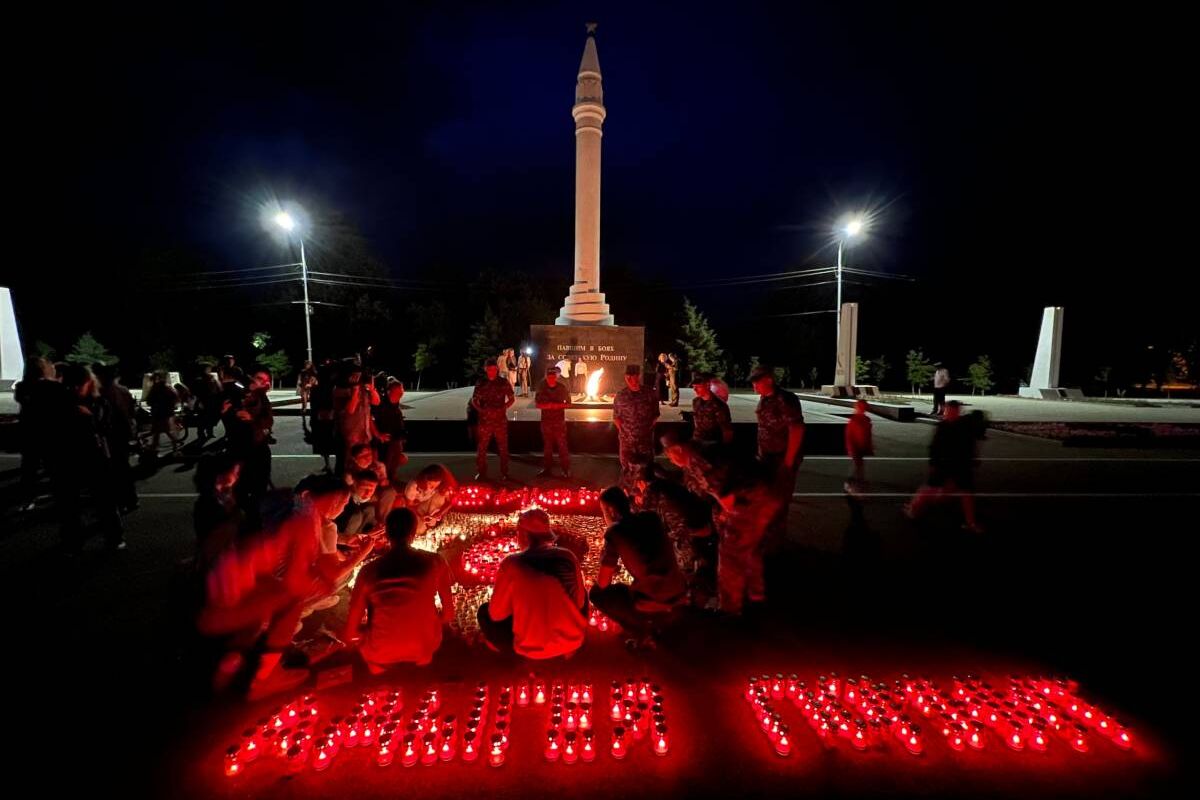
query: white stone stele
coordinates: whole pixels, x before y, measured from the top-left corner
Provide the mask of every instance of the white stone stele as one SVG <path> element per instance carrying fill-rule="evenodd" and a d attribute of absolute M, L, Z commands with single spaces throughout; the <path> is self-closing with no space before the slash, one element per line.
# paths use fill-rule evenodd
<path fill-rule="evenodd" d="M 1029 387 L 1020 387 L 1018 394 L 1022 397 L 1040 399 L 1062 399 L 1064 395 L 1059 388 L 1059 381 L 1064 307 L 1045 307 L 1034 364 Z"/>
<path fill-rule="evenodd" d="M 0 287 L 0 388 L 7 389 L 22 378 L 24 367 L 23 353 L 16 321 L 15 310 L 10 290 L 6 287 Z"/>
<path fill-rule="evenodd" d="M 576 155 L 574 282 L 554 324 L 561 325 L 616 325 L 600 286 L 600 174 L 602 126 L 606 116 L 603 100 L 602 80 L 595 41 L 590 28 L 578 74 L 575 103 L 571 112 L 575 121 Z"/>
<path fill-rule="evenodd" d="M 841 308 L 840 328 L 838 332 L 837 353 L 835 368 L 835 377 L 833 386 L 851 389 L 855 383 L 857 344 L 858 303 L 844 303 Z"/>

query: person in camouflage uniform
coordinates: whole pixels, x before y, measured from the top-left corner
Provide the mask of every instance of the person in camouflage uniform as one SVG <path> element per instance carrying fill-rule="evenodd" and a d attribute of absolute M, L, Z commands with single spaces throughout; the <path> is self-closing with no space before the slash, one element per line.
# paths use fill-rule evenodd
<path fill-rule="evenodd" d="M 697 496 L 676 481 L 656 475 L 651 468 L 637 483 L 635 496 L 639 510 L 657 513 L 673 543 L 677 561 L 688 582 L 692 602 L 702 607 L 715 593 L 716 549 L 717 542 L 712 523 L 712 502 L 708 494 Z"/>
<path fill-rule="evenodd" d="M 487 479 L 487 451 L 491 440 L 495 437 L 500 463 L 501 478 L 506 480 L 508 476 L 509 459 L 507 410 L 515 401 L 513 389 L 507 378 L 500 376 L 496 358 L 489 358 L 485 363 L 486 377 L 477 382 L 470 404 L 478 412 L 477 435 L 477 480 Z"/>
<path fill-rule="evenodd" d="M 794 490 L 797 471 L 801 461 L 804 426 L 803 412 L 799 398 L 793 393 L 776 385 L 773 367 L 759 365 L 752 372 L 750 378 L 755 391 L 760 397 L 756 412 L 758 423 L 758 459 L 774 478 L 774 490 L 779 501 L 776 518 L 772 519 L 766 535 L 769 546 L 778 546 L 786 535 L 787 514 Z"/>
<path fill-rule="evenodd" d="M 658 399 L 653 390 L 643 385 L 642 372 L 639 365 L 627 365 L 625 375 L 626 387 L 620 390 L 614 399 L 613 410 L 613 421 L 617 428 L 619 441 L 619 459 L 622 471 L 620 486 L 627 492 L 633 491 L 638 478 L 654 460 L 653 430 L 655 422 L 660 413 Z"/>
<path fill-rule="evenodd" d="M 711 389 L 711 383 L 714 377 L 711 373 L 698 373 L 693 376 L 692 383 L 695 394 L 692 402 L 693 418 L 693 438 L 696 442 L 729 444 L 732 440 L 733 434 L 730 411 L 727 403 L 713 393 Z"/>
<path fill-rule="evenodd" d="M 778 489 L 778 481 L 766 466 L 751 464 L 749 468 L 737 470 L 735 479 L 714 494 L 718 502 L 713 521 L 719 535 L 717 578 L 720 611 L 731 614 L 740 614 L 746 601 L 761 602 L 767 598 L 764 574 L 764 551 L 768 532 L 786 506 Z"/>
<path fill-rule="evenodd" d="M 539 385 L 535 397 L 535 404 L 541 411 L 541 430 L 544 446 L 543 468 L 538 477 L 544 477 L 552 474 L 554 450 L 558 451 L 560 464 L 564 477 L 570 477 L 570 463 L 565 422 L 565 410 L 571 403 L 570 392 L 566 384 L 560 381 L 559 370 L 555 365 L 547 369 L 544 381 Z"/>

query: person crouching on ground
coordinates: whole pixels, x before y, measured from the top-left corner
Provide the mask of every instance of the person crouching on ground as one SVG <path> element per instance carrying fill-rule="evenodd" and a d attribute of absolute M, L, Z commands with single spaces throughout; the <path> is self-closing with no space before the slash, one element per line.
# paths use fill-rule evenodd
<path fill-rule="evenodd" d="M 600 505 L 607 528 L 598 576 L 589 596 L 595 606 L 620 624 L 629 635 L 626 645 L 632 649 L 652 649 L 655 644 L 652 615 L 668 613 L 686 598 L 687 585 L 676 559 L 673 545 L 664 530 L 661 519 L 652 512 L 633 513 L 629 499 L 618 486 L 607 488 L 600 496 Z M 617 567 L 622 563 L 633 578 L 632 585 L 612 584 Z"/>
<path fill-rule="evenodd" d="M 386 532 L 392 548 L 383 556 L 360 570 L 352 595 L 343 641 L 353 642 L 361 637 L 360 653 L 372 674 L 378 674 L 388 667 L 400 663 L 427 665 L 442 643 L 443 625 L 451 622 L 455 616 L 449 567 L 440 554 L 413 549 L 412 544 L 419 527 L 417 516 L 408 508 L 397 508 L 386 519 Z M 359 630 L 364 611 L 368 617 L 366 626 Z M 441 611 L 436 608 L 435 599 L 440 599 Z"/>
<path fill-rule="evenodd" d="M 539 508 L 522 513 L 518 520 L 517 535 L 522 551 L 508 556 L 499 567 L 491 601 L 480 606 L 478 620 L 481 631 L 490 647 L 500 652 L 513 652 L 525 657 L 539 660 L 573 655 L 584 643 L 587 626 L 587 597 L 579 562 L 571 551 L 556 546 L 548 514 Z"/>

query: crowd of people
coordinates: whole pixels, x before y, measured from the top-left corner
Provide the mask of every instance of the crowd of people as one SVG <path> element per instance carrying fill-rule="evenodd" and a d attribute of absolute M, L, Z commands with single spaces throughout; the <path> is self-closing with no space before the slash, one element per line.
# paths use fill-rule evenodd
<path fill-rule="evenodd" d="M 170 432 L 174 416 L 188 403 L 201 439 L 223 437 L 196 463 L 194 628 L 214 655 L 214 686 L 244 685 L 253 697 L 290 689 L 308 678 L 308 670 L 283 661 L 306 616 L 351 598 L 341 641 L 357 645 L 366 668 L 375 673 L 399 663 L 428 664 L 442 643 L 444 626 L 456 617 L 449 567 L 440 555 L 413 549 L 415 537 L 440 524 L 452 507 L 457 480 L 445 465 L 433 464 L 406 474 L 404 384 L 385 374 L 373 374 L 356 359 L 305 365 L 298 382 L 306 434 L 326 468 L 289 489 L 272 483 L 271 375 L 261 369 L 247 375 L 228 357 L 214 374 L 206 368 L 188 390 L 156 375 L 144 397 L 152 440 Z M 777 385 L 773 369 L 759 365 L 749 377 L 758 399 L 754 456 L 736 448 L 727 387 L 710 373 L 694 374 L 690 436 L 655 435 L 662 402 L 679 401 L 673 360 L 664 354 L 652 373 L 630 364 L 613 402 L 621 479 L 599 495 L 606 528 L 596 575 L 583 575 L 576 551 L 559 545 L 549 516 L 539 508 L 522 512 L 516 527 L 520 550 L 501 562 L 490 601 L 479 607 L 477 622 L 487 646 L 536 660 L 571 655 L 584 645 L 592 606 L 620 623 L 631 649 L 654 649 L 660 630 L 689 605 L 732 616 L 766 600 L 764 556 L 784 541 L 788 509 L 803 456 L 805 421 L 798 396 Z M 137 436 L 137 405 L 113 370 L 33 360 L 17 390 L 24 438 L 22 488 L 31 493 L 40 467 L 47 469 L 68 552 L 83 547 L 82 505 L 86 497 L 109 548 L 124 549 L 122 516 L 138 506 L 128 459 Z M 906 510 L 918 516 L 941 497 L 959 498 L 968 530 L 979 530 L 971 494 L 979 420 L 949 401 L 931 446 L 930 479 Z M 527 366 L 508 370 L 510 352 L 487 362 L 470 400 L 477 417 L 477 479 L 487 479 L 489 442 L 496 441 L 501 478 L 508 478 L 508 412 Z M 535 392 L 544 443 L 543 475 L 552 474 L 555 455 L 563 475 L 571 476 L 565 417 L 572 395 L 557 366 L 549 366 Z M 846 428 L 845 445 L 852 464 L 845 491 L 855 497 L 866 489 L 864 459 L 875 452 L 867 404 L 860 400 Z M 660 368 L 666 368 L 667 398 L 661 396 Z M 628 584 L 613 581 L 621 567 L 632 578 Z M 658 444 L 670 467 L 655 461 Z"/>

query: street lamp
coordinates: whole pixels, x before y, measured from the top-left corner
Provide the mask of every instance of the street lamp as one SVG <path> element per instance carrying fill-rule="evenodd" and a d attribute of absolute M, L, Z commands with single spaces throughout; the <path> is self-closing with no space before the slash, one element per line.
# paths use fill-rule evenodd
<path fill-rule="evenodd" d="M 305 321 L 307 358 L 308 362 L 313 363 L 313 353 L 311 331 L 311 305 L 309 299 L 308 278 L 303 235 L 299 232 L 297 236 L 300 248 L 300 259 Z M 296 220 L 286 211 L 279 211 L 273 218 L 274 223 L 288 234 L 296 230 L 297 226 Z"/>
<path fill-rule="evenodd" d="M 849 220 L 837 230 L 838 238 L 837 263 L 836 279 L 837 283 L 836 320 L 838 336 L 840 337 L 841 329 L 840 325 L 842 302 L 843 249 L 847 241 L 860 235 L 866 226 L 862 217 L 856 217 Z"/>

